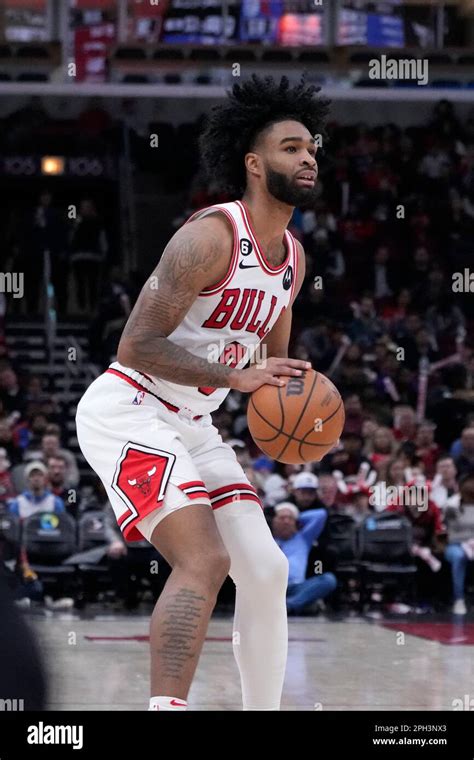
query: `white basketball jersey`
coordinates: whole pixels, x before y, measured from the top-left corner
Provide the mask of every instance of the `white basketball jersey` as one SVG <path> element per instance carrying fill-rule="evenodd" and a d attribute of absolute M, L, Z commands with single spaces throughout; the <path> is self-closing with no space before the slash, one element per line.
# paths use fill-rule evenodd
<path fill-rule="evenodd" d="M 193 214 L 187 223 L 218 211 L 224 213 L 231 223 L 234 233 L 233 251 L 229 268 L 224 278 L 214 286 L 201 291 L 182 321 L 167 338 L 193 354 L 211 362 L 220 362 L 232 367 L 243 368 L 256 351 L 259 344 L 271 329 L 281 314 L 291 303 L 297 275 L 298 253 L 295 238 L 286 229 L 284 239 L 286 254 L 284 262 L 278 267 L 271 266 L 266 260 L 253 231 L 247 208 L 242 201 L 212 205 Z M 200 415 L 217 410 L 229 392 L 230 388 L 193 387 L 175 383 L 132 370 L 116 362 L 110 367 L 127 375 L 140 385 L 162 399 L 180 408 L 186 407 Z"/>

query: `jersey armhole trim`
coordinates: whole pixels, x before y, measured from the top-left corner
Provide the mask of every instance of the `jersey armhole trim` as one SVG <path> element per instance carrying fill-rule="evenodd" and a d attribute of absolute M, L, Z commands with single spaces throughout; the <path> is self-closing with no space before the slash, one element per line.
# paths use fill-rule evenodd
<path fill-rule="evenodd" d="M 290 301 L 289 305 L 291 308 L 294 298 L 294 293 L 296 285 L 298 274 L 298 268 L 299 252 L 296 240 L 291 233 L 287 230 L 288 237 L 291 242 L 293 248 L 294 258 L 294 275 L 291 288 L 290 297 Z"/>
<path fill-rule="evenodd" d="M 218 212 L 224 213 L 231 223 L 233 230 L 233 249 L 228 269 L 226 273 L 222 279 L 211 287 L 203 289 L 198 295 L 202 297 L 207 296 L 215 295 L 230 282 L 235 272 L 237 265 L 239 249 L 239 236 L 236 223 L 232 215 L 226 209 L 214 207 L 214 210 Z"/>

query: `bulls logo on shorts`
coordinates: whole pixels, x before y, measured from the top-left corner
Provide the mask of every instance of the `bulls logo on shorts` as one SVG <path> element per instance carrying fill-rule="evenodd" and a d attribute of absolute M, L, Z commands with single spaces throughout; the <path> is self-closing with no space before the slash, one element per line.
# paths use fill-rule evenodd
<path fill-rule="evenodd" d="M 113 488 L 129 509 L 118 521 L 122 531 L 130 522 L 141 519 L 159 506 L 163 500 L 170 475 L 176 459 L 174 454 L 135 443 L 128 442 L 124 448 L 117 464 L 112 484 Z"/>

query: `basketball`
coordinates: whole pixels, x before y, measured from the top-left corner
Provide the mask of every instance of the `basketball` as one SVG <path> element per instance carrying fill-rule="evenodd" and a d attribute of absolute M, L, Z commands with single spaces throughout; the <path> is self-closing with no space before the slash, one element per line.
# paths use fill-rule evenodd
<path fill-rule="evenodd" d="M 301 376 L 288 377 L 286 385 L 279 387 L 265 384 L 251 394 L 247 412 L 248 427 L 254 441 L 265 454 L 275 460 L 286 463 L 298 464 L 321 460 L 328 451 L 332 449 L 340 436 L 344 425 L 345 417 L 343 401 L 338 391 L 332 382 L 322 374 L 311 369 L 304 371 Z"/>

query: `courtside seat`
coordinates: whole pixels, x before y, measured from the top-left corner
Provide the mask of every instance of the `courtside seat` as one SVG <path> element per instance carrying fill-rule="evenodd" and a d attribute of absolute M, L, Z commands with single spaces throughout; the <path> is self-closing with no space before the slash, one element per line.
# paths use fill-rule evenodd
<path fill-rule="evenodd" d="M 361 607 L 368 596 L 369 591 L 373 584 L 394 581 L 407 587 L 412 595 L 413 589 L 413 583 L 417 570 L 411 554 L 411 547 L 413 543 L 411 523 L 406 517 L 392 513 L 387 512 L 369 516 L 364 520 L 359 529 L 359 561 L 361 585 Z"/>
<path fill-rule="evenodd" d="M 22 528 L 22 544 L 25 548 L 29 563 L 34 571 L 41 575 L 41 581 L 45 580 L 44 575 L 55 577 L 61 575 L 72 575 L 76 570 L 72 567 L 60 564 L 75 552 L 77 547 L 77 528 L 75 520 L 66 513 L 59 514 L 48 512 L 38 512 L 25 519 Z"/>

